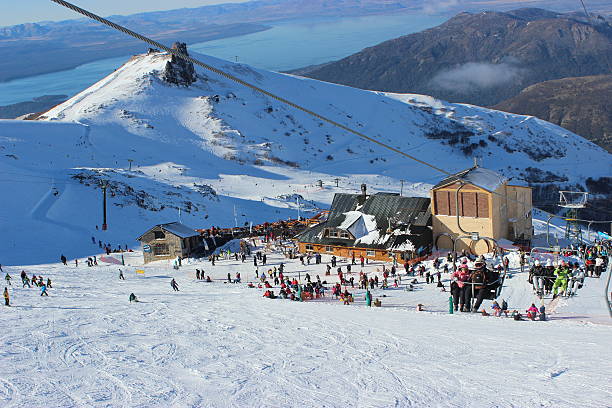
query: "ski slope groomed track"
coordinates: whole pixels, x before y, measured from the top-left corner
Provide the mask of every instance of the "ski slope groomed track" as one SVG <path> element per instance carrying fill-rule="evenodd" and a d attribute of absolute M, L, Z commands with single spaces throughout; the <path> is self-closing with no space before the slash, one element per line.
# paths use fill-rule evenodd
<path fill-rule="evenodd" d="M 330 298 L 305 302 L 262 298 L 263 290 L 245 286 L 255 276 L 251 257 L 246 262 L 222 260 L 213 267 L 207 262 L 187 262 L 176 272 L 166 260 L 142 267 L 140 253 L 126 255 L 125 282 L 118 279 L 118 265 L 92 267 L 55 264 L 24 267 L 28 273 L 52 278 L 51 296 L 42 298 L 38 288 L 20 288 L 19 277 L 22 267 L 3 267 L 13 278 L 11 292 L 13 306 L 0 308 L 0 407 L 462 407 L 610 407 L 612 400 L 612 326 L 600 316 L 602 323 L 593 323 L 590 318 L 601 313 L 597 298 L 603 290 L 603 279 L 589 279 L 576 297 L 564 300 L 548 322 L 523 321 L 461 313 L 448 315 L 448 293 L 420 282 L 412 293 L 399 289 L 373 290 L 374 297 L 382 300 L 382 308 L 366 308 L 362 291 L 354 289 L 356 300 L 350 307 Z M 516 273 L 504 289 L 510 308 L 524 312 L 533 299 L 524 275 Z M 324 265 L 303 266 L 297 261 L 285 261 L 287 273 L 324 277 Z M 204 269 L 214 280 L 213 284 L 195 280 L 195 268 Z M 239 270 L 242 274 L 242 284 L 227 284 L 222 281 Z M 269 254 L 266 269 L 281 263 L 281 255 Z M 169 285 L 174 276 L 181 290 L 174 293 Z M 380 263 L 365 266 L 366 273 L 374 274 Z M 133 291 L 141 302 L 129 304 L 128 297 Z M 416 312 L 416 304 L 423 303 L 424 311 Z"/>

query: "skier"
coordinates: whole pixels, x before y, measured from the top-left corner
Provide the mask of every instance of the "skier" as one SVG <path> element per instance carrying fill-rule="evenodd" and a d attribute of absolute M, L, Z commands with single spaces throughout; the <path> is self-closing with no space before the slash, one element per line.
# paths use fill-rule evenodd
<path fill-rule="evenodd" d="M 372 302 L 372 298 L 371 293 L 368 289 L 365 296 L 366 306 L 371 307 Z"/>
<path fill-rule="evenodd" d="M 134 293 L 131 293 L 129 296 L 129 300 L 130 304 L 132 302 L 138 302 L 138 300 Z"/>
<path fill-rule="evenodd" d="M 454 280 L 451 284 L 451 292 L 453 297 L 454 311 L 459 311 L 459 307 L 462 312 L 466 311 L 465 306 L 466 305 L 465 284 L 470 278 L 469 270 L 467 265 L 461 265 L 457 271 L 450 277 Z M 468 307 L 467 311 L 469 311 L 469 301 L 468 303 Z"/>
<path fill-rule="evenodd" d="M 47 282 L 46 286 L 49 288 L 52 288 L 52 283 L 50 279 L 51 278 L 47 278 Z"/>
<path fill-rule="evenodd" d="M 49 296 L 47 291 L 47 287 L 43 284 L 41 287 L 41 295 L 39 296 Z"/>
<path fill-rule="evenodd" d="M 23 285 L 22 287 L 28 286 L 28 288 L 31 288 L 30 281 L 30 280 L 27 276 L 26 274 L 26 276 L 22 278 Z"/>
<path fill-rule="evenodd" d="M 553 298 L 557 298 L 558 294 L 559 287 L 561 287 L 561 292 L 563 293 L 567 290 L 568 282 L 568 276 L 569 272 L 564 261 L 562 261 L 560 265 L 555 269 L 554 273 L 557 277 L 554 282 L 553 287 Z"/>
<path fill-rule="evenodd" d="M 11 286 L 11 279 L 12 279 L 10 275 L 9 275 L 7 271 L 5 278 L 6 282 L 7 282 L 8 286 Z"/>
<path fill-rule="evenodd" d="M 121 269 L 119 269 L 119 279 L 121 280 L 125 280 L 124 274 L 123 273 Z"/>
<path fill-rule="evenodd" d="M 174 278 L 171 281 L 171 287 L 172 287 L 174 291 L 179 291 L 178 285 Z"/>
<path fill-rule="evenodd" d="M 479 258 L 474 264 L 475 268 L 476 268 L 472 274 L 471 279 L 473 285 L 473 289 L 469 287 L 465 289 L 468 291 L 466 295 L 466 303 L 470 304 L 472 293 L 476 296 L 476 302 L 474 305 L 473 312 L 477 312 L 485 296 L 489 290 L 487 286 L 487 274 L 486 265 L 483 259 Z"/>
<path fill-rule="evenodd" d="M 60 258 L 61 262 L 65 265 L 67 265 L 67 258 L 62 254 Z"/>
<path fill-rule="evenodd" d="M 5 306 L 10 306 L 10 299 L 8 289 L 9 288 L 5 287 L 3 294 L 5 301 Z"/>

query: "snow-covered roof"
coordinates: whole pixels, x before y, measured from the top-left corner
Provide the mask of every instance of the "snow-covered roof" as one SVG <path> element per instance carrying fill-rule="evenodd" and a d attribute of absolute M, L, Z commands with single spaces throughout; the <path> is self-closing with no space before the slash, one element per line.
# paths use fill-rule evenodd
<path fill-rule="evenodd" d="M 177 222 L 172 223 L 162 224 L 158 225 L 163 229 L 181 238 L 188 238 L 193 236 L 197 236 L 200 234 L 193 229 L 181 223 Z"/>
<path fill-rule="evenodd" d="M 508 182 L 508 179 L 502 175 L 492 170 L 476 166 L 452 175 L 444 179 L 433 187 L 436 188 L 440 188 L 461 180 L 467 183 L 469 183 L 488 190 L 494 191 L 502 185 Z"/>
<path fill-rule="evenodd" d="M 158 224 L 151 228 L 147 232 L 156 227 L 160 227 L 165 231 L 177 236 L 181 238 L 189 238 L 195 236 L 199 236 L 199 233 L 193 229 L 181 223 L 177 222 L 171 222 L 173 223 Z M 137 240 L 140 240 L 144 234 L 137 238 Z"/>

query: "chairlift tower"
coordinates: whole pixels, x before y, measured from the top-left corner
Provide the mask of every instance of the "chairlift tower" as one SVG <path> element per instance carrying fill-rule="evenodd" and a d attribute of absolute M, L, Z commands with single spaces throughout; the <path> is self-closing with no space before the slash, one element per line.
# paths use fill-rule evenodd
<path fill-rule="evenodd" d="M 565 238 L 571 242 L 582 243 L 582 234 L 581 225 L 579 221 L 579 210 L 586 207 L 588 196 L 588 192 L 566 191 L 559 191 L 560 196 L 559 201 L 559 206 L 566 209 L 565 218 L 566 216 L 566 229 Z"/>

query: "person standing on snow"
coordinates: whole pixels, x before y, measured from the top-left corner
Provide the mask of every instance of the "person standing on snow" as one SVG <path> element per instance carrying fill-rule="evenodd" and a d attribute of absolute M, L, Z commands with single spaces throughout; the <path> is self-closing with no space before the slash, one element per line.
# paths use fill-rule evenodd
<path fill-rule="evenodd" d="M 10 298 L 9 294 L 8 289 L 6 286 L 3 293 L 3 296 L 5 300 L 5 306 L 10 306 Z"/>
<path fill-rule="evenodd" d="M 43 284 L 41 287 L 41 295 L 39 296 L 49 296 L 47 291 L 47 287 Z"/>
<path fill-rule="evenodd" d="M 47 285 L 46 283 L 47 288 L 52 288 L 52 283 L 50 279 L 51 278 L 47 278 Z"/>
<path fill-rule="evenodd" d="M 366 306 L 371 307 L 372 302 L 372 298 L 371 293 L 368 289 L 365 296 Z"/>
<path fill-rule="evenodd" d="M 8 286 L 11 286 L 11 279 L 12 279 L 10 275 L 9 275 L 7 271 L 5 278 L 6 282 L 7 282 Z"/>
<path fill-rule="evenodd" d="M 174 291 L 179 291 L 178 285 L 174 278 L 171 281 L 171 287 L 172 287 Z"/>
<path fill-rule="evenodd" d="M 67 265 L 67 258 L 62 254 L 60 258 L 61 262 L 65 265 Z"/>
<path fill-rule="evenodd" d="M 124 274 L 123 273 L 121 269 L 119 269 L 119 279 L 121 280 L 125 280 Z"/>

